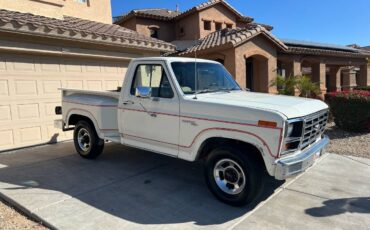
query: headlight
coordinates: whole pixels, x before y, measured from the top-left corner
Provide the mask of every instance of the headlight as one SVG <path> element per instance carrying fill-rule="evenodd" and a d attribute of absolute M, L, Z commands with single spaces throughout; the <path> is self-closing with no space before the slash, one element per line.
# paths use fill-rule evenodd
<path fill-rule="evenodd" d="M 281 155 L 286 155 L 286 154 L 294 152 L 298 150 L 301 141 L 303 129 L 303 120 L 299 119 L 293 119 L 295 120 L 290 120 L 286 122 L 285 128 L 284 139 Z"/>
<path fill-rule="evenodd" d="M 288 121 L 286 122 L 285 135 L 283 136 L 288 137 L 300 137 L 302 136 L 303 122 L 304 121 L 300 120 L 295 119 L 295 120 Z"/>
<path fill-rule="evenodd" d="M 288 124 L 287 127 L 286 136 L 289 137 L 292 135 L 294 127 L 294 124 L 292 123 Z"/>

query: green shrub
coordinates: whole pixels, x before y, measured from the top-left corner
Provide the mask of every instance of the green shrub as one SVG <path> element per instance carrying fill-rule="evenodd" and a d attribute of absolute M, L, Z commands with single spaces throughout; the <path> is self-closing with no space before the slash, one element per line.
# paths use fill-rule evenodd
<path fill-rule="evenodd" d="M 279 93 L 279 94 L 286 95 L 295 95 L 295 87 L 297 83 L 296 77 L 286 77 L 286 78 L 280 75 L 279 75 L 275 78 L 277 79 L 272 80 L 271 85 L 272 86 L 276 86 Z"/>
<path fill-rule="evenodd" d="M 354 87 L 354 90 L 369 91 L 370 91 L 370 86 L 358 86 Z"/>
<path fill-rule="evenodd" d="M 370 91 L 346 91 L 344 92 L 338 92 L 330 93 L 326 94 L 325 98 L 328 103 L 336 125 L 344 130 L 356 132 L 361 132 L 370 131 Z"/>
<path fill-rule="evenodd" d="M 311 78 L 307 76 L 296 76 L 284 77 L 280 75 L 278 75 L 275 79 L 271 81 L 271 86 L 276 86 L 279 94 L 288 95 L 295 95 L 295 92 L 296 88 L 298 93 L 299 91 L 299 96 L 301 97 L 312 98 L 318 98 L 318 97 L 321 93 L 320 87 L 319 83 L 316 83 L 312 82 Z"/>
<path fill-rule="evenodd" d="M 296 87 L 300 93 L 300 97 L 313 98 L 317 98 L 317 96 L 321 94 L 320 86 L 319 83 L 316 83 L 312 82 L 311 78 L 307 76 L 300 76 L 302 77 L 297 77 L 297 80 Z"/>

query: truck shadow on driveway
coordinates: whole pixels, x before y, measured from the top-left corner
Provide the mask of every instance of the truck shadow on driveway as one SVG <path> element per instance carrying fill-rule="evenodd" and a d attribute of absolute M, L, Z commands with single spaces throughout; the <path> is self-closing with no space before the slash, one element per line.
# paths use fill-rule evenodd
<path fill-rule="evenodd" d="M 370 197 L 357 197 L 355 198 L 333 199 L 324 201 L 322 207 L 318 207 L 312 208 L 305 210 L 305 213 L 310 215 L 314 217 L 324 217 L 337 215 L 347 213 L 345 212 L 354 213 L 358 213 L 369 214 L 370 212 Z"/>
<path fill-rule="evenodd" d="M 148 152 L 112 144 L 107 145 L 102 156 L 95 160 L 85 160 L 76 155 L 72 143 L 68 142 L 30 150 L 24 150 L 0 157 L 1 162 L 9 167 L 0 168 L 0 192 L 17 202 L 29 211 L 40 216 L 46 215 L 53 219 L 59 219 L 66 218 L 66 221 L 72 221 L 77 212 L 80 219 L 84 217 L 88 221 L 117 217 L 124 220 L 141 224 L 153 224 L 192 223 L 199 225 L 211 225 L 225 223 L 242 216 L 254 208 L 257 204 L 271 196 L 284 182 L 268 178 L 268 185 L 260 199 L 253 204 L 241 208 L 228 206 L 218 201 L 208 190 L 203 178 L 203 172 L 201 163 L 192 163 Z M 18 158 L 24 159 L 24 165 Z M 50 216 L 51 211 L 56 216 Z M 49 157 L 56 154 L 55 158 Z"/>

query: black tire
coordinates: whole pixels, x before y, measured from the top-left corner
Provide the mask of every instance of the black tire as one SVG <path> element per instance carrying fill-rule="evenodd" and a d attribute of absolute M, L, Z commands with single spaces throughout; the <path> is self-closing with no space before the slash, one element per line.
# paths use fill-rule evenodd
<path fill-rule="evenodd" d="M 212 193 L 221 201 L 233 206 L 243 206 L 251 203 L 255 201 L 259 198 L 263 191 L 266 179 L 266 173 L 265 168 L 253 152 L 242 151 L 241 148 L 230 146 L 223 146 L 214 149 L 210 152 L 205 162 L 205 177 L 207 185 Z M 235 173 L 232 173 L 233 169 L 230 169 L 229 176 L 232 180 L 237 181 L 238 185 L 242 185 L 242 175 L 245 179 L 244 188 L 240 189 L 244 186 L 239 186 L 240 191 L 236 194 L 231 194 L 223 191 L 216 181 L 216 175 L 219 175 L 218 179 L 219 183 L 222 178 L 222 173 L 224 178 L 222 181 L 228 183 L 220 183 L 227 185 L 223 187 L 224 190 L 237 188 L 227 182 L 227 170 L 218 174 L 214 171 L 216 166 L 222 165 L 222 161 L 228 167 L 228 160 L 230 160 L 231 167 L 233 164 L 235 169 L 242 169 L 233 171 L 237 172 L 238 170 L 239 177 L 235 177 Z M 236 192 L 234 191 L 229 191 L 230 192 Z M 242 170 L 244 174 L 241 173 Z"/>
<path fill-rule="evenodd" d="M 94 159 L 99 156 L 102 152 L 104 148 L 104 140 L 99 138 L 94 128 L 91 124 L 83 120 L 78 122 L 75 126 L 74 133 L 74 142 L 75 148 L 79 155 L 84 158 L 89 159 Z M 85 140 L 84 141 L 86 145 L 82 147 L 79 142 L 79 134 L 81 135 L 86 132 L 87 136 L 81 139 Z M 88 142 L 90 143 L 86 144 Z"/>

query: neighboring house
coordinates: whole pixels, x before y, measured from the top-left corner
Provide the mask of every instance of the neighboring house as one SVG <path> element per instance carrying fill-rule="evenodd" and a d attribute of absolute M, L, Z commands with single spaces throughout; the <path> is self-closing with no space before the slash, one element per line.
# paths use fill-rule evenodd
<path fill-rule="evenodd" d="M 364 47 L 360 47 L 365 50 L 370 51 L 370 46 L 366 46 Z"/>
<path fill-rule="evenodd" d="M 177 51 L 166 55 L 206 58 L 219 61 L 224 64 L 242 87 L 247 87 L 255 91 L 276 93 L 276 88 L 271 86 L 270 82 L 276 77 L 277 73 L 287 76 L 300 75 L 305 69 L 315 82 L 320 82 L 320 87 L 323 92 L 333 91 L 358 85 L 370 85 L 370 68 L 367 60 L 370 56 L 370 52 L 361 49 L 349 47 L 291 40 L 280 40 L 271 33 L 272 26 L 255 23 L 252 17 L 243 15 L 224 0 L 211 0 L 183 12 L 164 9 L 145 9 L 133 10 L 123 16 L 115 17 L 115 24 L 134 30 L 141 34 L 171 42 L 177 47 Z M 359 71 L 354 74 L 347 70 L 349 66 L 354 66 Z"/>
<path fill-rule="evenodd" d="M 0 8 L 5 9 L 27 13 L 31 13 L 37 15 L 41 15 L 54 18 L 61 19 L 65 16 L 72 16 L 104 23 L 112 24 L 111 4 L 110 0 L 0 0 Z"/>
<path fill-rule="evenodd" d="M 90 7 L 96 16 L 96 20 L 107 21 L 111 14 L 109 1 L 105 0 L 76 1 L 72 0 L 35 1 L 27 0 L 8 1 L 0 0 L 0 8 L 7 6 L 11 9 L 0 9 L 0 150 L 10 149 L 71 138 L 71 132 L 65 133 L 53 127 L 54 120 L 61 117 L 55 115 L 54 108 L 61 104 L 61 93 L 58 88 L 70 88 L 96 90 L 114 90 L 121 86 L 129 61 L 133 58 L 147 56 L 157 56 L 162 53 L 175 50 L 172 44 L 145 36 L 133 31 L 116 25 L 82 19 L 76 17 L 93 17 L 84 13 L 83 7 Z M 69 10 L 67 16 L 59 17 L 58 15 L 46 17 L 41 11 L 41 7 L 50 8 L 50 2 L 52 6 L 62 4 L 66 7 L 73 4 L 76 8 L 73 12 Z M 43 16 L 28 13 L 37 6 L 36 11 Z M 105 2 L 104 6 L 94 5 L 101 2 Z M 14 7 L 18 7 L 19 12 L 14 11 Z M 20 5 L 10 4 L 15 1 Z M 23 8 L 21 2 L 28 6 Z M 82 8 L 77 8 L 79 3 Z"/>

